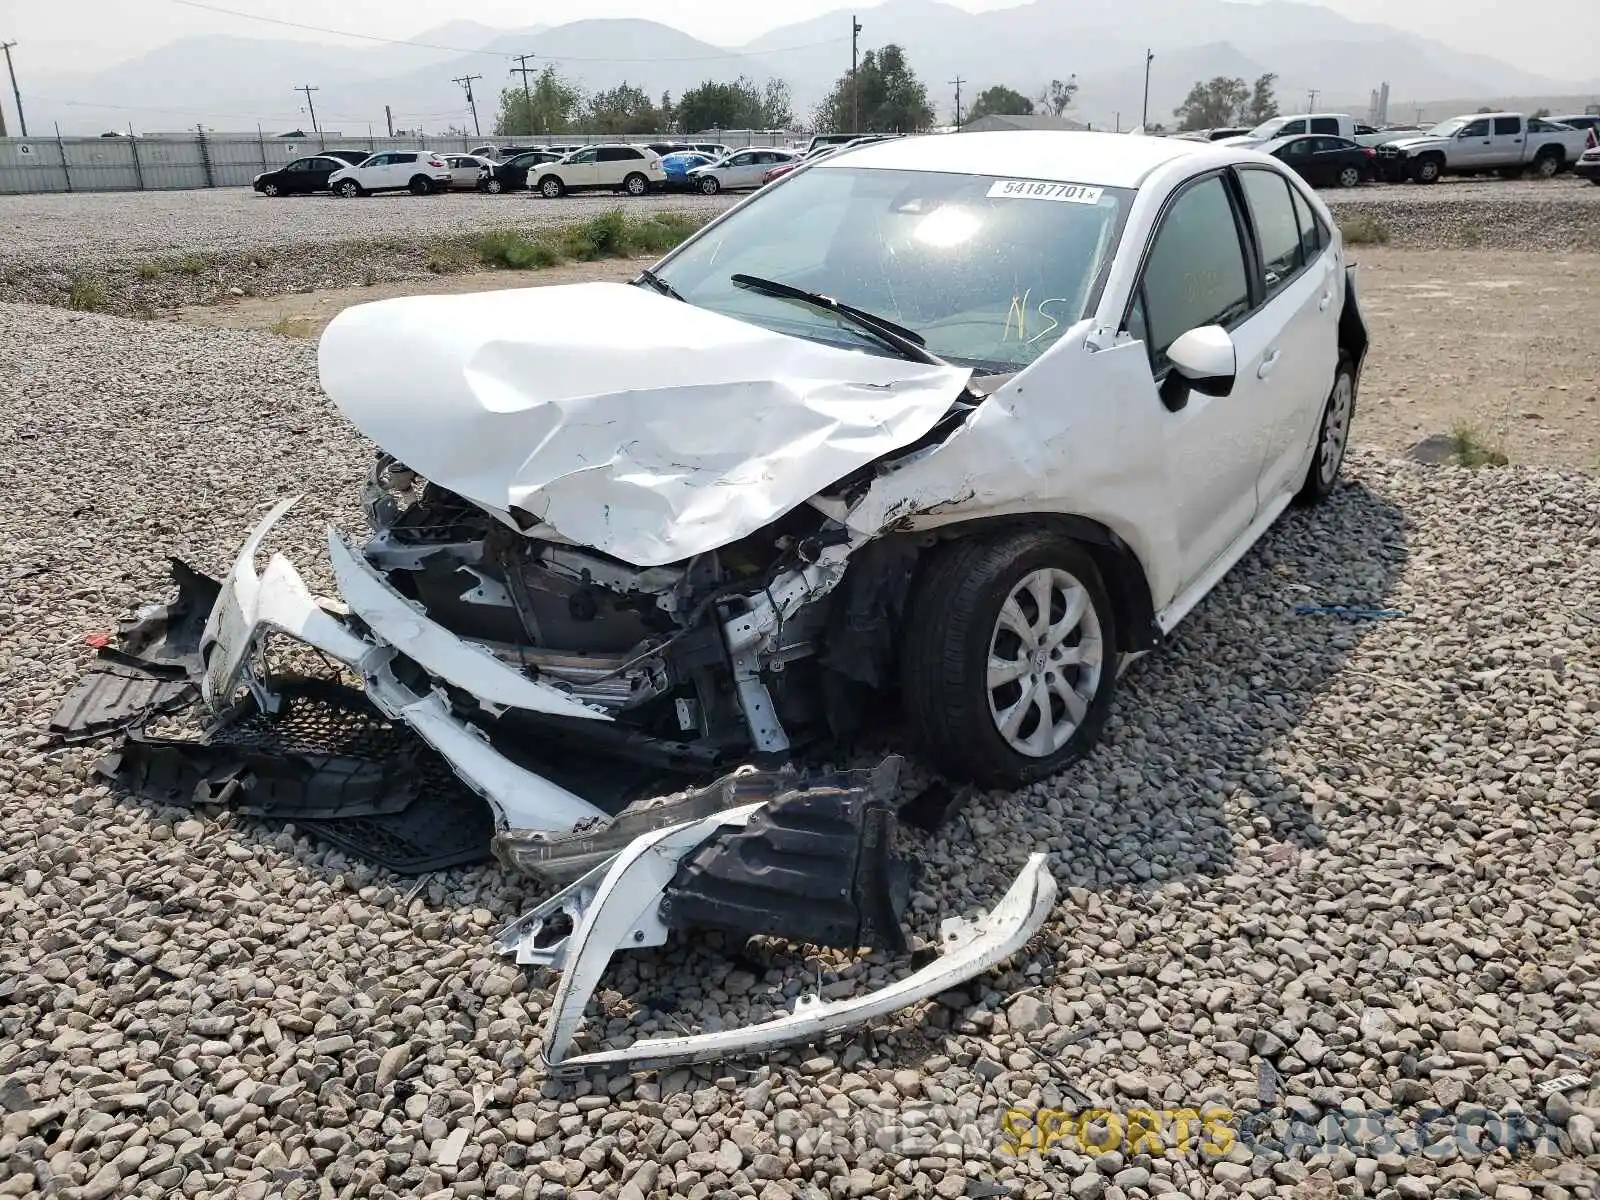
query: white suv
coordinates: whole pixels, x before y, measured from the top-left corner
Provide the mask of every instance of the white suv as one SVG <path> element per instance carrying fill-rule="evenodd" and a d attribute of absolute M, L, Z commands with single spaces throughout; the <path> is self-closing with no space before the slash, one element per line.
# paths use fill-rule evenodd
<path fill-rule="evenodd" d="M 575 151 L 558 161 L 528 172 L 528 187 L 548 198 L 557 198 L 569 191 L 592 190 L 620 190 L 634 196 L 642 196 L 666 182 L 661 157 L 646 147 L 618 144 L 586 147 Z"/>
<path fill-rule="evenodd" d="M 428 151 L 418 152 L 385 151 L 375 154 L 358 164 L 336 172 L 329 178 L 329 186 L 335 195 L 352 198 L 376 192 L 408 190 L 417 195 L 426 195 L 435 191 L 451 189 L 453 180 L 452 169 L 443 156 Z"/>

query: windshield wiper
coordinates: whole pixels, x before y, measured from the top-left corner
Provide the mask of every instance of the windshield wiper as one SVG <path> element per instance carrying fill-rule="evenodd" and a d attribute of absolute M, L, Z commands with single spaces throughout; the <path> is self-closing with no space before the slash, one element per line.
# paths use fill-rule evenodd
<path fill-rule="evenodd" d="M 777 297 L 798 300 L 834 314 L 853 326 L 870 334 L 909 360 L 923 363 L 945 365 L 945 360 L 925 349 L 925 339 L 918 333 L 879 316 L 843 303 L 823 294 L 809 291 L 781 282 L 745 274 L 733 274 L 729 281 L 735 286 Z"/>
<path fill-rule="evenodd" d="M 684 297 L 668 282 L 660 278 L 654 270 L 648 267 L 640 270 L 639 277 L 659 292 L 675 300 L 686 302 Z"/>

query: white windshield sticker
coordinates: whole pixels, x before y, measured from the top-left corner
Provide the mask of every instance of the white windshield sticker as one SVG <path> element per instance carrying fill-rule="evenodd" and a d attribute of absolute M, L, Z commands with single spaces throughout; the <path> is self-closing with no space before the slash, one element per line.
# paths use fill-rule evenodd
<path fill-rule="evenodd" d="M 996 180 L 986 194 L 991 198 L 1024 198 L 1084 204 L 1097 204 L 1104 189 L 1075 184 L 1024 180 Z"/>

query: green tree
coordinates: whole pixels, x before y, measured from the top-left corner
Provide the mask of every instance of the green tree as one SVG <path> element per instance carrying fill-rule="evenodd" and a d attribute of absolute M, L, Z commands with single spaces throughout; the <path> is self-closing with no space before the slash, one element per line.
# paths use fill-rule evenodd
<path fill-rule="evenodd" d="M 794 121 L 792 96 L 789 86 L 785 80 L 773 78 L 767 82 L 763 91 L 761 120 L 758 127 L 768 129 L 787 129 Z"/>
<path fill-rule="evenodd" d="M 979 93 L 965 117 L 967 122 L 989 115 L 1032 115 L 1034 111 L 1034 102 L 1021 93 L 1002 85 L 994 85 Z"/>
<path fill-rule="evenodd" d="M 912 72 L 900 47 L 890 43 L 876 51 L 868 50 L 860 61 L 855 82 L 859 89 L 860 128 L 854 128 L 855 92 L 849 72 L 841 76 L 814 114 L 814 124 L 820 132 L 915 132 L 930 126 L 934 119 L 934 110 L 929 102 L 925 85 Z"/>
<path fill-rule="evenodd" d="M 1532 115 L 1537 118 L 1548 118 L 1551 114 L 1551 110 L 1547 107 L 1539 107 Z"/>
<path fill-rule="evenodd" d="M 1196 82 L 1183 103 L 1174 110 L 1174 116 L 1180 119 L 1180 128 L 1185 131 L 1213 128 L 1235 124 L 1251 100 L 1251 89 L 1243 79 L 1218 76 L 1207 82 Z"/>
<path fill-rule="evenodd" d="M 1274 89 L 1278 76 L 1269 72 L 1258 77 L 1253 84 L 1249 100 L 1242 114 L 1242 123 L 1254 126 L 1279 115 L 1279 108 Z"/>
<path fill-rule="evenodd" d="M 583 96 L 579 88 L 561 76 L 553 66 L 546 65 L 526 90 L 520 85 L 503 89 L 500 96 L 500 110 L 496 120 L 495 134 L 509 136 L 565 132 L 572 127 L 583 107 Z"/>
<path fill-rule="evenodd" d="M 1074 75 L 1064 82 L 1058 79 L 1053 79 L 1048 86 L 1040 92 L 1037 102 L 1047 115 L 1061 117 L 1072 104 L 1079 89 Z"/>
<path fill-rule="evenodd" d="M 682 94 L 677 105 L 677 113 L 685 133 L 717 129 L 758 128 L 762 123 L 763 97 L 749 78 L 742 76 L 731 82 L 706 81 Z"/>
<path fill-rule="evenodd" d="M 642 89 L 625 81 L 616 86 L 596 93 L 590 98 L 586 122 L 593 131 L 616 135 L 657 132 L 666 124 L 661 112 Z"/>

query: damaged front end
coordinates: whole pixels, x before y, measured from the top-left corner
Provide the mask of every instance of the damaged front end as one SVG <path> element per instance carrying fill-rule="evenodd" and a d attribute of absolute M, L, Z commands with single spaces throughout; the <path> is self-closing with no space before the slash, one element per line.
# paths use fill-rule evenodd
<path fill-rule="evenodd" d="M 892 680 L 894 633 L 920 546 L 884 520 L 849 523 L 887 465 L 910 462 L 958 429 L 979 401 L 966 369 L 881 358 L 785 337 L 637 290 L 568 288 L 559 323 L 490 297 L 452 297 L 462 321 L 436 336 L 431 299 L 359 306 L 337 317 L 321 344 L 323 386 L 380 447 L 361 499 L 370 530 L 359 542 L 329 527 L 325 545 L 337 596 L 317 598 L 294 563 L 261 547 L 296 501 L 278 502 L 256 525 L 221 581 L 174 563 L 177 599 L 145 610 L 58 713 L 52 731 L 68 742 L 121 732 L 124 742 L 102 769 L 156 801 L 279 819 L 396 871 L 417 874 L 487 858 L 565 889 L 505 931 L 500 946 L 523 962 L 566 967 L 546 1053 L 553 1066 L 569 1061 L 575 1022 L 615 947 L 661 945 L 670 929 L 694 928 L 903 953 L 909 870 L 892 856 L 899 760 L 860 772 L 805 772 L 793 760 L 805 743 L 849 734 Z M 745 1031 L 590 1055 L 594 1061 L 680 1062 L 822 1034 L 932 994 L 1014 952 L 1049 911 L 1055 888 L 1037 857 L 984 924 L 950 926 L 941 958 L 875 996 L 803 1008 Z M 632 314 L 642 345 L 612 361 L 584 336 Z M 187 704 L 209 715 L 197 737 L 156 730 Z M 386 373 L 397 341 L 413 347 L 405 380 Z M 535 365 L 549 374 L 537 389 L 525 385 Z"/>

